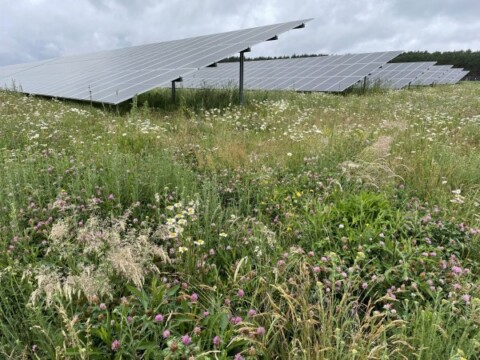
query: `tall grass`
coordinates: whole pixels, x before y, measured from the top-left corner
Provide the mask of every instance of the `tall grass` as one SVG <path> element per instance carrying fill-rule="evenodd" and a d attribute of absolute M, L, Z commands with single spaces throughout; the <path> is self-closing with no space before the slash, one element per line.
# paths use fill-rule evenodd
<path fill-rule="evenodd" d="M 170 90 L 159 90 L 136 98 L 131 107 L 108 109 L 0 92 L 0 245 L 0 353 L 3 358 L 75 358 L 324 359 L 475 359 L 480 352 L 478 259 L 480 224 L 479 102 L 480 88 L 475 83 L 402 91 L 373 91 L 343 95 L 247 92 L 247 106 L 237 108 L 237 90 L 178 90 L 176 104 L 171 103 Z"/>

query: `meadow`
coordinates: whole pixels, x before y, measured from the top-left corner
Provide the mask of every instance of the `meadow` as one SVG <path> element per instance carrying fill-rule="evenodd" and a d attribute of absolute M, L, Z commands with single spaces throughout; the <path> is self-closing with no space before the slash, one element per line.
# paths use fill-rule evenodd
<path fill-rule="evenodd" d="M 139 97 L 130 108 L 107 108 L 0 91 L 0 359 L 451 359 L 480 359 L 480 84 L 464 83 L 459 85 L 347 94 L 247 93 L 247 105 L 238 108 L 233 91 L 178 92 L 178 105 L 170 104 L 166 90 Z"/>

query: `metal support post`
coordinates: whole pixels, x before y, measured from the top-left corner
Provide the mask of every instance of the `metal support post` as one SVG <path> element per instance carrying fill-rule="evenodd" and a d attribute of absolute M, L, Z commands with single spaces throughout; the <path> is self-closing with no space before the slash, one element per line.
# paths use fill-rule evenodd
<path fill-rule="evenodd" d="M 172 81 L 171 92 L 172 90 L 172 102 L 175 103 L 176 103 L 176 84 L 177 82 L 181 82 L 183 81 L 182 77 L 180 77 Z"/>
<path fill-rule="evenodd" d="M 243 106 L 244 104 L 244 51 L 241 51 L 240 54 L 240 67 L 239 72 L 240 70 L 239 77 L 239 100 L 240 106 Z"/>
<path fill-rule="evenodd" d="M 175 103 L 176 103 L 176 81 L 174 81 L 176 80 L 172 81 L 172 85 L 171 89 L 172 93 L 172 102 Z"/>
<path fill-rule="evenodd" d="M 245 52 L 249 52 L 252 50 L 248 48 L 240 52 L 240 61 L 239 72 L 240 70 L 239 77 L 239 100 L 240 106 L 243 106 L 244 102 L 244 60 L 245 62 L 244 54 Z"/>

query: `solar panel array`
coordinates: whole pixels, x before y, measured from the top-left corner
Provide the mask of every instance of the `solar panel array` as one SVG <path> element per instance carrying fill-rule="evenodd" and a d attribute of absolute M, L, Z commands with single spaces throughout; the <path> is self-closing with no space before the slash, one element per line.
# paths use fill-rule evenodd
<path fill-rule="evenodd" d="M 455 84 L 457 83 L 469 73 L 469 71 L 466 71 L 461 68 L 453 68 L 455 69 L 451 69 L 437 81 L 437 84 Z"/>
<path fill-rule="evenodd" d="M 177 40 L 99 52 L 83 55 L 63 57 L 41 62 L 11 66 L 0 68 L 0 86 L 11 88 L 14 84 L 16 89 L 26 93 L 106 103 L 117 104 L 154 88 L 164 86 L 175 80 L 193 73 L 202 68 L 234 54 L 245 50 L 261 42 L 274 38 L 278 35 L 291 29 L 302 27 L 309 19 L 266 26 Z"/>
<path fill-rule="evenodd" d="M 314 57 L 274 60 L 252 61 L 245 62 L 244 73 L 244 88 L 252 90 L 285 90 L 308 91 L 341 92 L 362 80 L 373 71 L 399 55 L 401 51 L 384 52 Z M 184 78 L 180 86 L 186 88 L 200 88 L 207 87 L 220 88 L 237 86 L 239 82 L 239 63 L 221 63 L 216 67 L 206 68 Z"/>
<path fill-rule="evenodd" d="M 437 84 L 440 79 L 449 72 L 453 65 L 434 65 L 422 74 L 415 79 L 412 83 L 412 85 L 421 85 L 425 86 L 428 85 Z"/>
<path fill-rule="evenodd" d="M 407 63 L 392 63 L 386 64 L 377 70 L 375 70 L 369 78 L 369 86 L 378 86 L 383 88 L 400 89 L 410 85 L 417 77 L 421 75 L 435 64 L 435 62 L 409 62 Z"/>

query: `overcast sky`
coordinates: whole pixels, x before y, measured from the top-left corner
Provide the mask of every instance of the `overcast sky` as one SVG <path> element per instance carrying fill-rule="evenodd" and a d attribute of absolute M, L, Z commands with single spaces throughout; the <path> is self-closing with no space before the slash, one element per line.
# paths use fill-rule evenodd
<path fill-rule="evenodd" d="M 459 50 L 463 49 L 480 50 L 480 0 L 167 0 L 0 0 L 0 65 L 5 65 L 102 50 L 226 31 L 286 21 L 313 17 L 314 21 L 308 23 L 305 29 L 291 31 L 280 36 L 279 41 L 264 43 L 253 48 L 250 56 L 310 53 L 335 54 L 391 50 Z"/>

